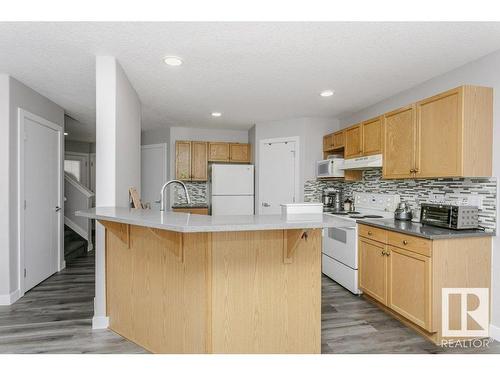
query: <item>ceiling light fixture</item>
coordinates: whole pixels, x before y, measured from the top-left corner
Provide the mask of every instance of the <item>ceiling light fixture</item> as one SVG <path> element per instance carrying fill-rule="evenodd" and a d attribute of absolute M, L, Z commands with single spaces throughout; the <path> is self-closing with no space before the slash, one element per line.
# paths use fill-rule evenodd
<path fill-rule="evenodd" d="M 320 96 L 324 97 L 328 97 L 333 96 L 334 92 L 334 90 L 325 90 L 320 93 Z"/>
<path fill-rule="evenodd" d="M 221 117 L 222 113 L 220 112 L 213 112 L 211 113 L 212 117 Z"/>
<path fill-rule="evenodd" d="M 64 136 L 67 136 L 69 133 L 68 132 L 64 132 Z"/>
<path fill-rule="evenodd" d="M 176 56 L 167 56 L 163 59 L 165 63 L 166 64 L 170 66 L 178 66 L 182 65 L 183 62 L 182 59 Z"/>

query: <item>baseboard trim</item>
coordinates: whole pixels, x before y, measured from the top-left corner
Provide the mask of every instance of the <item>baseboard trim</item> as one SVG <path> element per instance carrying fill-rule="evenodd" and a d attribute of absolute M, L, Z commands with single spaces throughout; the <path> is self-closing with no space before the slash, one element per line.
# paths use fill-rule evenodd
<path fill-rule="evenodd" d="M 6 306 L 11 305 L 15 302 L 21 297 L 21 293 L 19 289 L 17 289 L 17 290 L 9 294 L 0 295 L 0 306 Z"/>
<path fill-rule="evenodd" d="M 490 338 L 494 338 L 493 339 L 500 342 L 500 327 L 496 326 L 492 324 L 491 323 L 489 328 Z"/>
<path fill-rule="evenodd" d="M 93 330 L 106 329 L 109 327 L 109 317 L 105 316 L 94 316 L 92 320 L 92 328 Z"/>

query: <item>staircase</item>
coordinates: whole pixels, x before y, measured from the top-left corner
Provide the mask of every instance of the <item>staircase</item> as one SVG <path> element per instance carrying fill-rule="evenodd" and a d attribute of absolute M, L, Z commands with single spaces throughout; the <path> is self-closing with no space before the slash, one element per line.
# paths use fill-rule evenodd
<path fill-rule="evenodd" d="M 65 225 L 64 230 L 64 258 L 66 263 L 71 260 L 77 257 L 85 255 L 87 251 L 88 242 L 78 234 L 69 227 L 70 226 Z"/>
<path fill-rule="evenodd" d="M 80 242 L 83 241 L 87 251 L 93 250 L 93 220 L 75 215 L 76 211 L 88 209 L 94 206 L 94 193 L 66 172 L 65 175 L 64 195 L 65 197 L 64 212 L 65 235 L 65 255 L 77 251 L 81 245 Z M 66 246 L 68 246 L 69 251 L 66 251 Z M 70 242 L 66 242 L 66 237 Z"/>

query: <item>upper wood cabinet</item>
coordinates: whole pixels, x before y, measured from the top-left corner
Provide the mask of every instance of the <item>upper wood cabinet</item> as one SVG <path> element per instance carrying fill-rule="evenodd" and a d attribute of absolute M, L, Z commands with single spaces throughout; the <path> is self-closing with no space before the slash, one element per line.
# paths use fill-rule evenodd
<path fill-rule="evenodd" d="M 187 181 L 207 181 L 208 176 L 207 172 L 208 168 L 207 153 L 208 146 L 207 142 L 193 141 L 176 141 L 176 158 L 175 162 L 176 174 L 176 179 Z"/>
<path fill-rule="evenodd" d="M 482 177 L 491 176 L 492 169 L 493 109 L 493 96 L 491 88 L 471 86 L 462 86 L 418 102 L 414 105 L 402 108 L 384 115 L 383 170 L 383 178 L 413 178 L 462 177 Z"/>
<path fill-rule="evenodd" d="M 191 181 L 207 181 L 208 177 L 208 142 L 193 141 L 191 144 Z"/>
<path fill-rule="evenodd" d="M 216 142 L 209 142 L 209 161 L 214 162 L 224 162 L 245 163 L 249 163 L 251 160 L 251 148 L 250 144 L 238 143 Z"/>
<path fill-rule="evenodd" d="M 361 124 L 358 124 L 345 129 L 345 139 L 344 154 L 344 158 L 352 158 L 362 156 Z"/>
<path fill-rule="evenodd" d="M 230 145 L 230 155 L 229 159 L 231 162 L 242 163 L 249 163 L 251 160 L 251 148 L 250 144 L 232 143 Z"/>
<path fill-rule="evenodd" d="M 419 177 L 434 178 L 432 177 L 491 176 L 492 171 L 493 105 L 493 92 L 491 88 L 472 86 L 462 86 L 416 103 L 417 119 L 417 134 L 415 176 Z"/>
<path fill-rule="evenodd" d="M 383 178 L 410 178 L 414 176 L 416 131 L 416 125 L 415 106 L 404 107 L 384 115 L 384 121 L 383 162 Z"/>
<path fill-rule="evenodd" d="M 332 138 L 332 148 L 335 149 L 343 148 L 345 145 L 345 141 L 344 143 L 345 137 L 345 131 L 341 130 L 343 131 L 340 131 L 333 133 Z"/>
<path fill-rule="evenodd" d="M 328 134 L 324 136 L 323 137 L 323 151 L 328 151 L 332 150 L 333 146 L 333 134 Z"/>
<path fill-rule="evenodd" d="M 176 141 L 175 146 L 176 150 L 175 151 L 176 158 L 175 161 L 176 175 L 176 179 L 183 180 L 191 180 L 191 141 Z"/>
<path fill-rule="evenodd" d="M 225 142 L 210 142 L 209 145 L 209 161 L 224 161 L 226 162 L 230 160 L 230 144 Z"/>
<path fill-rule="evenodd" d="M 344 134 L 345 134 L 344 130 L 342 130 L 334 133 L 328 134 L 323 137 L 323 150 L 324 152 L 329 151 L 336 150 L 340 149 L 344 147 Z"/>
<path fill-rule="evenodd" d="M 378 117 L 361 123 L 362 152 L 363 156 L 373 155 L 382 153 L 382 129 L 383 117 Z"/>

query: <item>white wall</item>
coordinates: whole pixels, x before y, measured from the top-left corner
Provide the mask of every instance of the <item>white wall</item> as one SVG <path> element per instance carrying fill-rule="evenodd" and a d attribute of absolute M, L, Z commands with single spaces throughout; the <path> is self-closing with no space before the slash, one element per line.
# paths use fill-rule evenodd
<path fill-rule="evenodd" d="M 341 120 L 341 124 L 346 126 L 375 116 L 449 89 L 465 84 L 488 86 L 494 88 L 494 127 L 493 150 L 493 176 L 498 178 L 500 174 L 500 76 L 499 72 L 500 62 L 500 50 L 489 55 L 425 82 L 411 89 L 402 92 Z M 492 297 L 493 301 L 492 312 L 492 331 L 500 341 L 500 239 L 497 235 L 493 240 L 492 265 Z M 497 201 L 497 221 L 500 216 L 500 208 Z"/>
<path fill-rule="evenodd" d="M 96 61 L 96 206 L 116 206 L 129 207 L 128 189 L 133 186 L 140 190 L 140 161 L 141 151 L 140 147 L 141 131 L 141 104 L 136 92 L 130 83 L 124 71 L 114 57 L 108 56 L 97 56 Z M 105 328 L 108 324 L 105 307 L 105 257 L 104 230 L 100 224 L 96 224 L 96 290 L 93 328 Z"/>
<path fill-rule="evenodd" d="M 11 289 L 10 282 L 10 264 L 9 260 L 10 256 L 9 233 L 9 208 L 10 204 L 9 189 L 9 132 L 9 76 L 4 74 L 0 74 L 0 131 L 4 136 L 0 137 L 0 176 L 2 177 L 0 181 L 0 298 L 5 299 L 1 304 L 6 304 L 10 298 Z"/>
<path fill-rule="evenodd" d="M 0 146 L 0 171 L 2 178 L 0 185 L 1 198 L 0 227 L 0 296 L 15 293 L 19 288 L 18 277 L 18 247 L 17 234 L 18 209 L 17 204 L 19 187 L 17 182 L 18 178 L 18 108 L 22 108 L 43 118 L 64 127 L 64 110 L 59 106 L 15 79 L 7 75 L 0 75 L 0 116 L 0 124 L 3 135 Z"/>
<path fill-rule="evenodd" d="M 264 139 L 290 137 L 295 136 L 299 137 L 300 143 L 299 153 L 300 161 L 299 181 L 301 185 L 299 189 L 300 193 L 299 197 L 299 201 L 303 201 L 304 183 L 308 180 L 315 179 L 315 165 L 316 161 L 322 159 L 322 139 L 325 134 L 337 130 L 339 125 L 338 120 L 333 118 L 299 118 L 293 119 L 263 123 L 258 123 L 251 129 L 250 134 L 251 142 L 254 142 L 254 162 L 256 166 L 256 187 L 258 187 L 259 149 L 259 142 Z M 257 204 L 259 195 L 257 188 L 255 200 L 256 204 L 255 211 L 258 212 Z"/>

